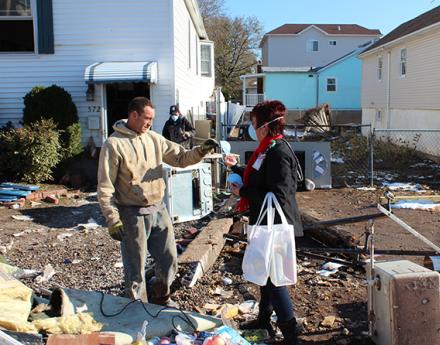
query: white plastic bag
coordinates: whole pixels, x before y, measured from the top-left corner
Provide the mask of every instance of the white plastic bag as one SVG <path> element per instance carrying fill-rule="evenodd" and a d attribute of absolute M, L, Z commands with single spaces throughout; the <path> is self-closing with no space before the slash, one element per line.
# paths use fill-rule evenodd
<path fill-rule="evenodd" d="M 297 281 L 296 249 L 295 243 L 294 230 L 293 225 L 288 224 L 280 205 L 275 196 L 273 196 L 273 202 L 275 205 L 276 210 L 279 214 L 281 218 L 282 224 L 277 225 L 273 225 L 272 251 L 272 257 L 270 271 L 270 276 L 272 283 L 276 286 L 294 285 Z"/>
<path fill-rule="evenodd" d="M 295 242 L 293 225 L 288 224 L 283 212 L 274 194 L 269 191 L 264 199 L 257 222 L 253 225 L 248 227 L 248 243 L 243 260 L 242 266 L 244 279 L 261 286 L 265 286 L 270 275 L 272 283 L 276 286 L 290 285 L 295 284 L 297 280 L 296 269 L 296 261 Z M 279 213 L 282 223 L 280 224 L 274 224 L 275 210 Z M 260 225 L 262 220 L 267 213 L 267 225 Z"/>
<path fill-rule="evenodd" d="M 268 222 L 268 226 L 259 224 L 267 213 L 269 219 L 268 210 L 265 209 L 269 198 L 269 192 L 263 202 L 257 222 L 253 225 L 247 227 L 247 236 L 248 242 L 242 263 L 243 277 L 246 280 L 261 286 L 265 286 L 270 273 L 271 248 L 272 244 L 272 222 Z M 272 204 L 270 206 L 272 209 Z"/>

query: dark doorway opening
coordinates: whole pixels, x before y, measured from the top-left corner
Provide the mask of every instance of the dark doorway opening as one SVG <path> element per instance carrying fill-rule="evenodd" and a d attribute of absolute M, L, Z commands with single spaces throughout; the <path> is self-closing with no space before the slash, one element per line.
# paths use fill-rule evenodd
<path fill-rule="evenodd" d="M 113 84 L 107 84 L 106 88 L 107 96 L 107 112 L 108 134 L 109 136 L 113 131 L 113 124 L 118 120 L 127 118 L 127 111 L 128 103 L 135 97 L 141 96 L 146 97 L 150 99 L 150 93 L 149 84 L 145 83 L 117 83 Z"/>

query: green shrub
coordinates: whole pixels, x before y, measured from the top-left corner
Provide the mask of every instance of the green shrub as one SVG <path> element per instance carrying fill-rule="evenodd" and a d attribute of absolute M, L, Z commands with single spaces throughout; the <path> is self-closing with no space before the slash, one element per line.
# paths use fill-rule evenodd
<path fill-rule="evenodd" d="M 61 133 L 60 139 L 62 143 L 66 143 L 63 149 L 63 157 L 68 158 L 73 157 L 79 154 L 84 150 L 81 144 L 81 127 L 79 121 L 69 126 L 63 131 Z"/>
<path fill-rule="evenodd" d="M 52 119 L 56 125 L 58 130 L 62 131 L 60 141 L 62 148 L 62 159 L 66 159 L 81 152 L 81 129 L 79 124 L 79 120 L 76 107 L 70 94 L 64 89 L 55 85 L 46 88 L 41 86 L 34 87 L 24 98 L 23 121 L 26 126 L 42 119 Z"/>
<path fill-rule="evenodd" d="M 52 169 L 60 162 L 61 154 L 61 148 L 59 140 L 59 133 L 53 120 L 42 119 L 18 129 L 12 128 L 0 132 L 0 163 L 0 178 L 4 180 L 13 181 L 21 181 L 29 183 L 37 183 L 52 179 Z"/>

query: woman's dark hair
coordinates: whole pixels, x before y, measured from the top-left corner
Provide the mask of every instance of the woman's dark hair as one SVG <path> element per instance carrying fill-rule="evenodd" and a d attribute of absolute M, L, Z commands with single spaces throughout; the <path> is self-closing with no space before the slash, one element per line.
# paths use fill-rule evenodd
<path fill-rule="evenodd" d="M 250 115 L 251 120 L 255 117 L 257 128 L 277 118 L 282 117 L 282 118 L 267 125 L 269 130 L 268 135 L 273 136 L 283 134 L 284 128 L 286 124 L 285 118 L 286 112 L 286 108 L 283 103 L 277 100 L 273 100 L 269 101 L 264 101 L 257 104 L 253 109 Z"/>

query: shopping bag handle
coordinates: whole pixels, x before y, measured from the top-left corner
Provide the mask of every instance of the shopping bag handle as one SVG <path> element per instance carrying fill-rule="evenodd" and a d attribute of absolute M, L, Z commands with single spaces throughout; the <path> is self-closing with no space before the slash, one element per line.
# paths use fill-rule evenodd
<path fill-rule="evenodd" d="M 276 210 L 280 216 L 282 224 L 288 225 L 288 223 L 283 211 L 276 197 L 272 192 L 272 201 L 275 205 Z"/>

